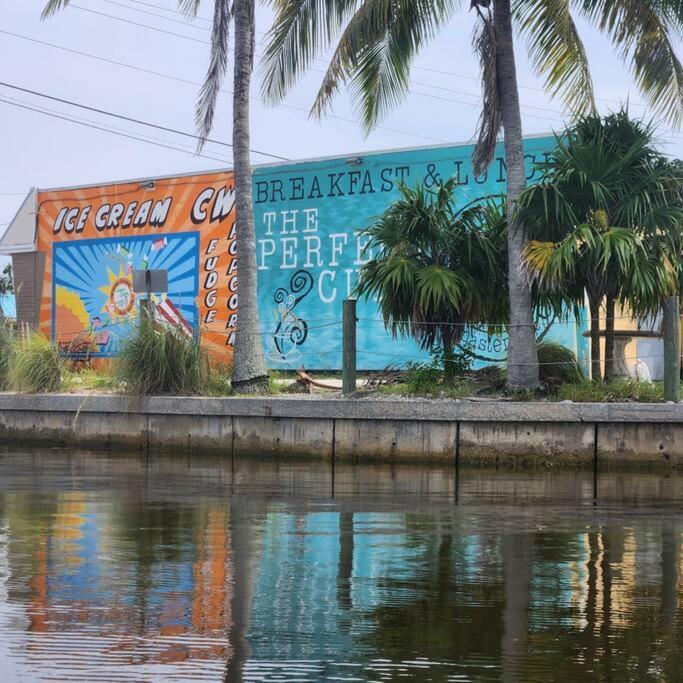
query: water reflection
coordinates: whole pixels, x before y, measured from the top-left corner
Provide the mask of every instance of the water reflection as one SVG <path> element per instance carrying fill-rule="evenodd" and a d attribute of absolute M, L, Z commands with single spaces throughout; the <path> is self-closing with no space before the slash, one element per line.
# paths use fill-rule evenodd
<path fill-rule="evenodd" d="M 683 477 L 650 473 L 602 473 L 598 480 L 597 505 L 593 505 L 592 472 L 520 473 L 460 470 L 456 483 L 452 468 L 337 467 L 333 473 L 328 464 L 120 457 L 76 453 L 48 452 L 0 455 L 0 675 L 3 680 L 318 680 L 532 681 L 561 680 L 682 680 L 683 630 L 679 626 L 683 593 Z"/>

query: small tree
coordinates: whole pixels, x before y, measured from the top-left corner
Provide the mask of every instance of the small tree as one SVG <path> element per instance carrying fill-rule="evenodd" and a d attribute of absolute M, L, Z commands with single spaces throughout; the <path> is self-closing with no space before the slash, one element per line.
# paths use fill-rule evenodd
<path fill-rule="evenodd" d="M 524 253 L 526 265 L 542 291 L 554 291 L 576 307 L 583 305 L 584 288 L 588 296 L 591 320 L 592 371 L 595 378 L 600 377 L 599 320 L 601 304 L 605 303 L 605 377 L 613 375 L 615 311 L 617 303 L 630 303 L 632 314 L 639 315 L 656 310 L 662 298 L 671 288 L 672 274 L 678 267 L 683 212 L 680 207 L 681 177 L 675 166 L 662 159 L 654 144 L 654 134 L 651 126 L 633 119 L 623 110 L 603 118 L 596 115 L 582 118 L 558 137 L 550 160 L 539 165 L 544 174 L 541 182 L 527 190 L 520 199 L 521 214 L 533 238 Z"/>
<path fill-rule="evenodd" d="M 624 286 L 629 271 L 638 269 L 640 258 L 646 255 L 635 233 L 627 229 L 610 226 L 607 214 L 602 209 L 590 213 L 586 220 L 559 242 L 531 241 L 524 251 L 525 266 L 541 290 L 562 292 L 571 303 L 579 306 L 585 289 L 589 301 L 592 373 L 594 378 L 601 378 L 600 339 L 600 304 L 605 299 L 611 302 L 625 298 Z M 613 322 L 614 306 L 611 310 Z"/>
<path fill-rule="evenodd" d="M 490 321 L 501 323 L 508 319 L 505 251 L 506 237 L 504 210 L 500 203 L 490 201 L 457 211 L 454 206 L 456 181 L 452 179 L 432 190 L 419 183 L 414 189 L 401 184 L 399 197 L 367 230 L 370 240 L 366 248 L 374 257 L 360 269 L 357 292 L 367 298 L 377 298 L 386 325 L 393 335 L 412 336 L 424 350 L 439 344 L 443 350 L 445 382 L 453 381 L 454 349 L 469 324 L 488 325 Z"/>
<path fill-rule="evenodd" d="M 9 263 L 4 266 L 0 275 L 0 295 L 12 294 L 14 292 L 12 267 Z"/>

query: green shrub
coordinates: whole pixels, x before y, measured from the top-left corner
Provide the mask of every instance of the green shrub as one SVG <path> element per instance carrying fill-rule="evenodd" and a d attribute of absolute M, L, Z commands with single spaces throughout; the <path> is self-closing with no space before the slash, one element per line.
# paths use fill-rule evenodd
<path fill-rule="evenodd" d="M 586 380 L 573 384 L 568 384 L 559 388 L 557 395 L 558 400 L 570 400 L 576 402 L 628 402 L 626 401 L 649 403 L 661 402 L 664 400 L 663 385 L 659 383 L 640 382 L 633 379 L 618 379 L 606 384 Z"/>
<path fill-rule="evenodd" d="M 443 370 L 428 363 L 411 362 L 406 365 L 405 380 L 405 387 L 409 394 L 428 394 L 434 391 L 443 378 Z"/>
<path fill-rule="evenodd" d="M 60 356 L 57 346 L 43 335 L 38 333 L 31 333 L 25 338 L 15 341 L 14 352 L 11 356 L 9 378 L 10 387 L 18 391 L 32 393 L 54 392 L 60 389 L 62 382 L 63 360 Z"/>
<path fill-rule="evenodd" d="M 446 373 L 444 350 L 440 347 L 435 345 L 429 352 L 430 358 L 429 362 L 410 362 L 406 364 L 405 377 L 405 388 L 408 393 L 428 395 L 441 392 L 447 389 L 446 385 L 453 386 L 455 381 L 464 378 L 469 372 L 473 361 L 468 352 L 455 351 L 448 360 L 449 366 Z"/>
<path fill-rule="evenodd" d="M 574 353 L 559 343 L 551 342 L 541 342 L 538 346 L 539 374 L 540 382 L 549 389 L 554 390 L 563 385 L 579 383 L 585 379 Z"/>
<path fill-rule="evenodd" d="M 10 379 L 10 373 L 12 358 L 14 351 L 14 344 L 11 330 L 6 324 L 0 323 L 0 390 L 4 390 L 8 388 Z"/>
<path fill-rule="evenodd" d="M 146 317 L 139 320 L 124 343 L 117 363 L 116 378 L 128 392 L 140 395 L 172 394 L 177 395 L 189 395 L 201 393 L 210 373 L 210 366 L 208 356 L 198 340 L 189 336 L 180 329 L 161 325 Z"/>

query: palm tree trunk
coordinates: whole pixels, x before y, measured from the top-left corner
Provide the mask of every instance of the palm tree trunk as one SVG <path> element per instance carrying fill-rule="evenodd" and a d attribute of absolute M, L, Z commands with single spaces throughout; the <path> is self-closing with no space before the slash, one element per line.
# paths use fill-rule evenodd
<path fill-rule="evenodd" d="M 601 381 L 602 377 L 601 373 L 600 350 L 600 297 L 589 293 L 588 296 L 589 301 L 590 321 L 591 369 L 592 380 L 596 381 Z"/>
<path fill-rule="evenodd" d="M 252 198 L 251 167 L 250 160 L 249 99 L 251 75 L 253 68 L 255 24 L 255 0 L 235 0 L 233 7 L 235 33 L 234 56 L 233 140 L 236 218 L 236 251 L 238 267 L 238 307 L 233 362 L 232 386 L 241 393 L 263 393 L 267 385 L 267 375 L 261 342 L 257 296 L 257 271 L 255 225 Z"/>
<path fill-rule="evenodd" d="M 539 383 L 538 358 L 532 312 L 531 292 L 521 273 L 522 254 L 527 242 L 525 225 L 514 217 L 516 199 L 526 186 L 521 118 L 513 40 L 510 0 L 495 0 L 494 22 L 497 52 L 497 70 L 503 121 L 505 156 L 507 172 L 508 242 L 508 260 L 510 315 L 508 359 L 508 388 L 514 391 L 534 389 Z"/>
<path fill-rule="evenodd" d="M 606 382 L 614 378 L 614 362 L 615 340 L 614 330 L 615 326 L 615 297 L 609 294 L 606 297 L 605 313 L 606 317 L 605 326 L 605 371 L 604 375 Z"/>

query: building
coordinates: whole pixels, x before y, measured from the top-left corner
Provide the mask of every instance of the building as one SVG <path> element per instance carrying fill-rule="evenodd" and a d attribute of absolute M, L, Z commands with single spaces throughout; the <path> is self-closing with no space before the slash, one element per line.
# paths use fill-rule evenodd
<path fill-rule="evenodd" d="M 153 178 L 78 187 L 31 191 L 0 242 L 0 254 L 12 254 L 17 289 L 17 316 L 67 347 L 79 334 L 95 341 L 97 356 L 113 356 L 139 312 L 140 292 L 133 287 L 133 270 L 162 269 L 168 273 L 168 291 L 153 293 L 159 315 L 189 331 L 201 330 L 204 340 L 218 353 L 230 358 L 237 308 L 233 179 L 230 170 L 200 174 Z M 433 184 L 453 176 L 458 179 L 462 206 L 481 197 L 503 193 L 507 174 L 501 147 L 487 175 L 475 178 L 470 166 L 471 145 L 444 145 L 254 166 L 253 195 L 256 221 L 259 299 L 264 348 L 270 367 L 340 368 L 341 362 L 341 302 L 353 293 L 359 268 L 369 257 L 363 230 L 397 197 L 399 182 Z M 426 357 L 411 339 L 390 339 L 374 301 L 358 302 L 358 368 L 377 369 Z M 485 363 L 505 358 L 507 336 L 489 338 L 485 331 L 469 330 L 462 343 Z M 540 331 L 575 351 L 580 358 L 587 358 L 587 341 L 580 335 L 584 328 L 572 320 L 542 325 Z M 554 145 L 553 136 L 526 138 L 525 148 L 529 182 L 538 175 L 533 163 L 544 159 Z"/>

